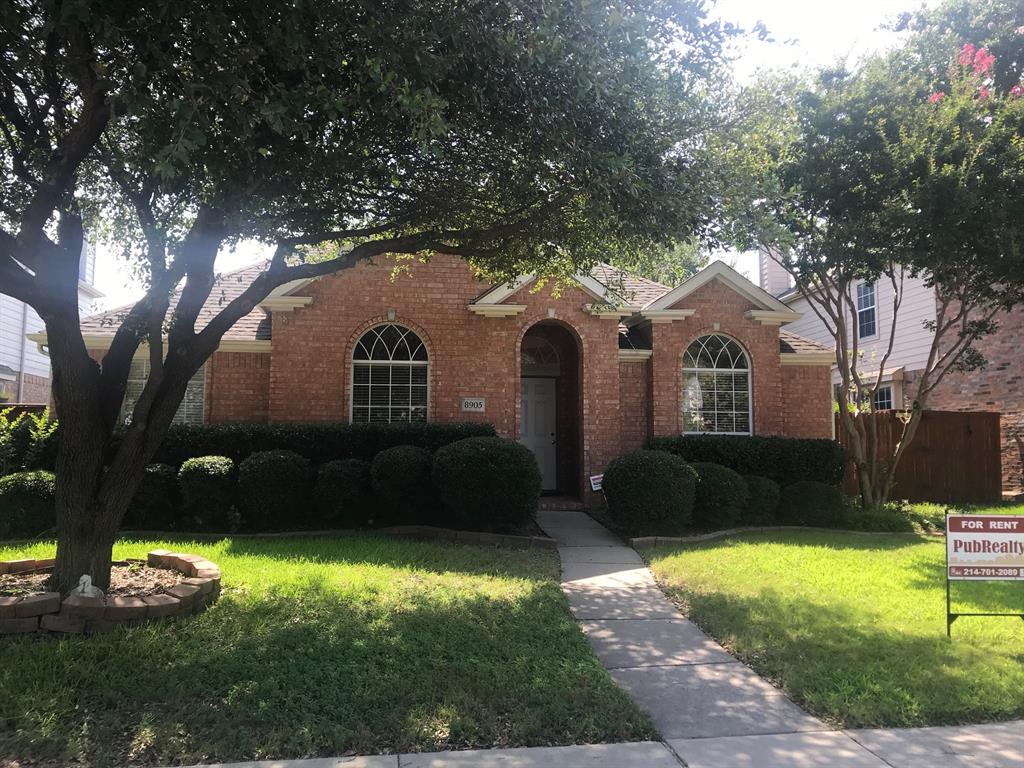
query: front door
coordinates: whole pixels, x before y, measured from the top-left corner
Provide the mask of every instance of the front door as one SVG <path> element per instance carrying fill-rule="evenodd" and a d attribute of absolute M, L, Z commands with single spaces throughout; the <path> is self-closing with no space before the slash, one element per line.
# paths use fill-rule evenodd
<path fill-rule="evenodd" d="M 547 491 L 557 490 L 556 451 L 556 378 L 522 378 L 521 383 L 521 412 L 520 441 L 534 452 L 542 475 L 542 488 Z"/>

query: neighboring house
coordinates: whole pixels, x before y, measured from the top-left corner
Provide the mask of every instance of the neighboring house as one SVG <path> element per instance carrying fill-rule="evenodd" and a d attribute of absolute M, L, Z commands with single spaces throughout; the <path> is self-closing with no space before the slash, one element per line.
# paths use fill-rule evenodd
<path fill-rule="evenodd" d="M 49 359 L 28 336 L 40 332 L 44 324 L 33 309 L 17 299 L 0 294 L 0 401 L 10 403 L 47 404 L 50 394 L 50 370 Z M 93 286 L 95 271 L 95 251 L 87 242 L 83 247 L 80 261 L 79 312 L 85 314 L 92 311 L 92 302 L 103 294 Z"/>
<path fill-rule="evenodd" d="M 283 285 L 226 334 L 219 349 L 192 382 L 177 418 L 181 422 L 386 421 L 481 421 L 493 423 L 499 434 L 520 440 L 537 454 L 545 490 L 582 498 L 589 490 L 589 476 L 601 473 L 613 457 L 642 446 L 650 436 L 705 432 L 831 437 L 830 350 L 780 329 L 800 316 L 719 261 L 674 289 L 602 265 L 559 292 L 528 277 L 507 285 L 482 284 L 463 260 L 438 254 L 427 262 L 408 261 L 364 263 L 333 276 Z M 201 326 L 265 267 L 261 263 L 222 277 L 199 318 Z M 83 321 L 87 344 L 100 359 L 123 310 L 115 310 Z M 124 413 L 127 418 L 146 373 L 146 356 L 137 356 Z"/>
<path fill-rule="evenodd" d="M 1000 329 L 975 345 L 988 361 L 985 369 L 966 373 L 949 373 L 929 396 L 928 407 L 937 410 L 966 411 L 995 411 L 1001 413 L 1003 488 L 1007 494 L 1020 493 L 1024 484 L 1024 462 L 1016 438 L 1024 438 L 1024 307 L 996 318 Z M 902 301 L 898 315 L 892 353 L 885 363 L 881 384 L 875 395 L 875 406 L 879 409 L 903 409 L 912 407 L 920 374 L 926 365 L 935 332 L 929 327 L 936 321 L 936 296 L 922 278 L 906 277 Z M 860 283 L 854 286 L 858 306 L 856 319 L 851 318 L 851 327 L 858 335 L 858 346 L 863 355 L 859 370 L 874 375 L 886 349 L 892 325 L 893 287 L 887 279 L 875 283 Z M 787 326 L 788 330 L 834 349 L 834 340 L 805 298 L 793 288 L 789 274 L 763 253 L 760 259 L 760 283 L 763 288 L 803 316 Z M 839 373 L 833 368 L 833 386 L 839 385 Z"/>

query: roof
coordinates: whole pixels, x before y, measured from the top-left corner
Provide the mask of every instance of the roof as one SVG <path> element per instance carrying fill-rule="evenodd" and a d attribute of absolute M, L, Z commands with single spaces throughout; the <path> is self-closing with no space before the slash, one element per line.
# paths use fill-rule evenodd
<path fill-rule="evenodd" d="M 831 354 L 833 350 L 817 342 L 779 328 L 780 353 L 787 353 L 804 354 L 813 353 L 826 353 Z"/>
<path fill-rule="evenodd" d="M 591 276 L 625 299 L 631 305 L 644 306 L 672 290 L 672 288 L 652 280 L 632 274 L 606 263 L 599 263 L 591 271 Z"/>
<path fill-rule="evenodd" d="M 207 300 L 197 316 L 196 326 L 198 330 L 206 326 L 226 304 L 241 294 L 266 267 L 267 261 L 260 261 L 240 269 L 224 273 L 219 276 Z M 271 325 L 269 312 L 258 306 L 226 332 L 223 338 L 227 340 L 265 341 L 271 339 Z M 126 305 L 82 318 L 81 323 L 82 334 L 88 336 L 112 336 L 126 313 L 130 310 L 132 305 Z M 180 296 L 180 288 L 171 296 L 170 311 L 174 309 Z"/>

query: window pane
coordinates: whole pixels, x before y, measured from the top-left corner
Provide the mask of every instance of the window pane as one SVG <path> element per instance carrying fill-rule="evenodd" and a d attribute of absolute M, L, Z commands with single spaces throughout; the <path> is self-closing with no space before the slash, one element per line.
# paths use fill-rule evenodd
<path fill-rule="evenodd" d="M 428 367 L 426 350 L 420 338 L 412 331 L 396 324 L 388 324 L 369 329 L 358 341 L 353 352 L 352 399 L 352 421 L 383 423 L 426 420 Z"/>
<path fill-rule="evenodd" d="M 750 377 L 748 360 L 740 345 L 728 337 L 714 334 L 696 339 L 685 352 L 681 397 L 682 423 L 684 432 L 751 433 L 750 404 Z"/>
<path fill-rule="evenodd" d="M 196 373 L 187 384 L 186 390 L 171 423 L 180 424 L 198 424 L 204 422 L 205 384 L 205 364 Z M 126 383 L 125 395 L 120 414 L 121 423 L 129 424 L 135 406 L 144 389 L 150 370 L 148 358 L 137 358 L 132 361 Z"/>

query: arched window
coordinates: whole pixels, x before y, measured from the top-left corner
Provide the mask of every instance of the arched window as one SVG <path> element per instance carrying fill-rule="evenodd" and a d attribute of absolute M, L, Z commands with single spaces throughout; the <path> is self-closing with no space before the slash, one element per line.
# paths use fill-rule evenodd
<path fill-rule="evenodd" d="M 428 354 L 422 341 L 413 331 L 396 324 L 386 324 L 373 327 L 364 333 L 354 346 L 352 363 L 351 422 L 356 423 L 379 423 L 421 421 L 427 421 Z"/>
<path fill-rule="evenodd" d="M 684 356 L 682 410 L 684 432 L 692 433 L 751 434 L 752 419 L 750 365 L 746 354 L 735 340 L 719 334 L 710 334 L 697 339 L 690 344 Z"/>
<path fill-rule="evenodd" d="M 521 352 L 521 376 L 539 376 L 543 377 L 558 376 L 560 372 L 560 362 L 557 350 L 550 341 L 542 337 L 527 334 L 522 341 Z"/>

